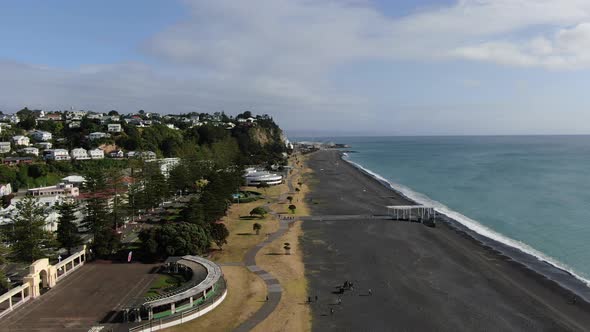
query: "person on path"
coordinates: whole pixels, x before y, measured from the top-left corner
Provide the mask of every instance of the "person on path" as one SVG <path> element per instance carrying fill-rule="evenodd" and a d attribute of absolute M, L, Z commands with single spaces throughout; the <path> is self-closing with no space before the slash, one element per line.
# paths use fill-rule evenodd
<path fill-rule="evenodd" d="M 269 300 L 268 295 L 267 295 L 265 299 L 266 299 L 267 302 Z"/>

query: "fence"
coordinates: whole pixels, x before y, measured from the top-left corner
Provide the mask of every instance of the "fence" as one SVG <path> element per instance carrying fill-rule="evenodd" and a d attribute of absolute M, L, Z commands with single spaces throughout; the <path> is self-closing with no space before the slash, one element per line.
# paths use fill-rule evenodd
<path fill-rule="evenodd" d="M 182 324 L 197 318 L 207 313 L 215 308 L 223 302 L 227 294 L 227 290 L 226 283 L 223 277 L 219 279 L 213 295 L 205 300 L 197 306 L 174 314 L 164 318 L 152 320 L 147 323 L 136 326 L 129 329 L 130 332 L 149 332 L 156 331 L 173 326 Z"/>

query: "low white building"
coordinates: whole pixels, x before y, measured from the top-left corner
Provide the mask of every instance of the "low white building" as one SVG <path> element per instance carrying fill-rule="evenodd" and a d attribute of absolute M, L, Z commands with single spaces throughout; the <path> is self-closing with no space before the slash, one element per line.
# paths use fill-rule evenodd
<path fill-rule="evenodd" d="M 7 153 L 11 151 L 11 143 L 9 142 L 0 142 L 0 153 Z"/>
<path fill-rule="evenodd" d="M 71 184 L 78 188 L 83 185 L 86 181 L 84 177 L 83 176 L 75 175 L 71 175 L 61 179 L 62 183 L 67 184 Z"/>
<path fill-rule="evenodd" d="M 88 139 L 91 140 L 96 140 L 105 138 L 110 137 L 110 135 L 106 133 L 102 132 L 93 132 L 88 135 Z"/>
<path fill-rule="evenodd" d="M 70 160 L 70 156 L 67 150 L 63 149 L 49 149 L 51 150 L 46 150 L 45 153 L 44 158 L 47 160 L 55 160 L 57 161 Z"/>
<path fill-rule="evenodd" d="M 91 159 L 104 159 L 104 151 L 100 149 L 91 149 L 93 150 L 89 150 L 88 153 Z"/>
<path fill-rule="evenodd" d="M 115 123 L 111 123 L 107 125 L 108 131 L 108 132 L 119 133 L 123 130 L 122 129 L 121 124 Z"/>
<path fill-rule="evenodd" d="M 26 147 L 20 150 L 20 151 L 26 154 L 28 154 L 32 155 L 39 156 L 39 149 L 35 147 Z"/>
<path fill-rule="evenodd" d="M 52 139 L 52 135 L 50 132 L 38 130 L 36 130 L 32 132 L 31 135 L 35 140 L 40 141 L 48 141 Z"/>
<path fill-rule="evenodd" d="M 86 160 L 90 159 L 90 157 L 87 150 L 82 148 L 74 148 L 76 149 L 72 149 L 70 153 L 72 159 L 75 160 Z"/>
<path fill-rule="evenodd" d="M 262 170 L 257 170 L 253 168 L 248 168 L 244 176 L 246 181 L 246 186 L 257 186 L 262 183 L 266 183 L 268 185 L 280 185 L 283 181 L 283 176 L 281 175 Z"/>
<path fill-rule="evenodd" d="M 12 139 L 16 146 L 28 146 L 30 142 L 30 140 L 28 137 L 20 135 L 16 135 L 18 136 L 13 136 Z"/>

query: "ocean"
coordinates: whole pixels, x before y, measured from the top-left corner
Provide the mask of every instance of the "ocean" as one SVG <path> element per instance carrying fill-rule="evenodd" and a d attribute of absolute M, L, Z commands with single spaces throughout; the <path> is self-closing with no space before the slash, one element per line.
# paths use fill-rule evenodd
<path fill-rule="evenodd" d="M 295 140 L 329 141 L 351 145 L 345 158 L 373 175 L 389 183 L 393 188 L 419 203 L 433 206 L 474 233 L 509 247 L 511 252 L 522 251 L 542 263 L 538 269 L 550 275 L 555 272 L 542 266 L 547 263 L 567 272 L 588 285 L 590 280 L 590 136 L 469 136 L 446 137 L 371 137 L 299 138 Z"/>

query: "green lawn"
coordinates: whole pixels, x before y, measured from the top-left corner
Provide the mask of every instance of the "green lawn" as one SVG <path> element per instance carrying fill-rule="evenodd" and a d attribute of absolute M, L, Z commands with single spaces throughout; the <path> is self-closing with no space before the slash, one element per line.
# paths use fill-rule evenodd
<path fill-rule="evenodd" d="M 149 289 L 143 297 L 148 297 L 157 296 L 165 293 L 169 290 L 179 287 L 186 281 L 184 277 L 180 275 L 161 275 L 153 282 Z"/>

